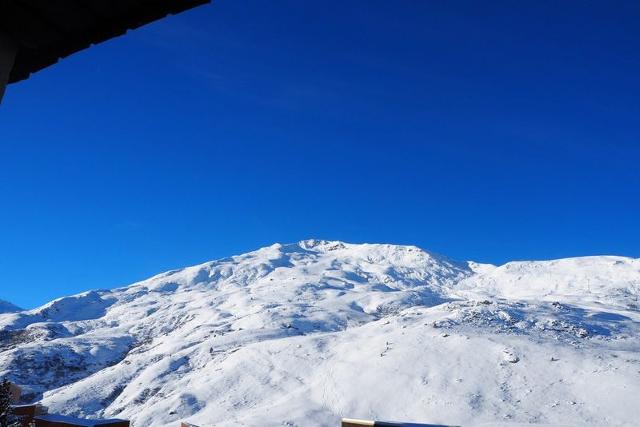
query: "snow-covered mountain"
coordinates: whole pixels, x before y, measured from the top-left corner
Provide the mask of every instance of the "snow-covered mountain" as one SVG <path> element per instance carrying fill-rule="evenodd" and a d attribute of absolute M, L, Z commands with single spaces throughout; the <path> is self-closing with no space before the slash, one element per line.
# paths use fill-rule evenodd
<path fill-rule="evenodd" d="M 5 313 L 7 313 L 21 311 L 21 308 L 7 301 L 1 300 L 0 301 L 0 314 Z"/>
<path fill-rule="evenodd" d="M 288 245 L 276 244 L 253 252 L 165 273 L 124 288 L 88 292 L 55 300 L 37 309 L 0 315 L 0 374 L 26 387 L 28 398 L 41 399 L 54 412 L 77 415 L 131 418 L 136 426 L 175 425 L 182 419 L 204 426 L 282 426 L 336 426 L 341 416 L 464 425 L 505 425 L 518 424 L 640 426 L 635 408 L 640 389 L 640 260 L 621 257 L 590 257 L 538 262 L 515 262 L 500 266 L 454 261 L 411 246 L 377 245 L 310 240 Z"/>

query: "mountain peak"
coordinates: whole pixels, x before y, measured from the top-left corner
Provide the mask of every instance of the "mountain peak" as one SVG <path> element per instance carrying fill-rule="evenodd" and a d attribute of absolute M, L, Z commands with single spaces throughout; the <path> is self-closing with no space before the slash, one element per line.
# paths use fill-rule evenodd
<path fill-rule="evenodd" d="M 184 420 L 206 425 L 253 425 L 258 418 L 268 425 L 334 424 L 346 408 L 362 408 L 363 414 L 376 413 L 392 419 L 397 413 L 418 420 L 439 412 L 437 419 L 463 425 L 513 413 L 514 421 L 525 422 L 544 405 L 555 408 L 544 413 L 544 419 L 556 425 L 566 420 L 593 421 L 592 407 L 604 407 L 607 418 L 615 416 L 617 405 L 608 405 L 607 388 L 625 389 L 624 404 L 628 407 L 640 390 L 634 363 L 640 353 L 637 301 L 640 289 L 640 261 L 621 257 L 593 257 L 548 261 L 520 261 L 499 266 L 457 261 L 415 247 L 389 244 L 355 244 L 329 240 L 310 239 L 288 244 L 275 244 L 254 251 L 164 273 L 122 288 L 88 292 L 55 300 L 39 308 L 0 316 L 0 373 L 24 386 L 28 398 L 41 399 L 53 411 L 69 415 L 130 418 L 139 425 L 168 425 Z M 572 379 L 562 384 L 588 384 L 597 367 L 599 388 L 548 388 L 560 378 Z M 461 402 L 466 411 L 457 411 L 442 402 Z M 628 413 L 616 425 L 630 425 L 635 414 Z M 577 402 L 581 405 L 550 406 L 555 402 Z M 395 393 L 381 397 L 379 390 L 392 388 Z M 607 358 L 618 349 L 624 357 Z M 416 402 L 415 395 L 432 396 Z"/>
<path fill-rule="evenodd" d="M 304 249 L 308 249 L 323 250 L 323 251 L 330 250 L 334 250 L 343 249 L 346 247 L 344 242 L 319 239 L 309 239 L 305 240 L 300 240 L 297 245 Z"/>
<path fill-rule="evenodd" d="M 22 311 L 23 310 L 19 307 L 9 302 L 4 300 L 0 300 L 0 314 L 6 313 L 10 313 Z"/>

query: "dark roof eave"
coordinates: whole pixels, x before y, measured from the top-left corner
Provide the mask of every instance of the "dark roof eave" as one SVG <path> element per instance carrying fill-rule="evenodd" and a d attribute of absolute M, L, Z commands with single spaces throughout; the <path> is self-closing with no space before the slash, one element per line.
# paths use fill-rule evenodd
<path fill-rule="evenodd" d="M 51 1 L 23 0 L 0 0 L 0 31 L 15 42 L 18 48 L 13 67 L 7 82 L 12 83 L 27 79 L 31 74 L 56 63 L 60 59 L 99 43 L 124 34 L 128 31 L 157 20 L 171 14 L 176 14 L 203 4 L 209 3 L 211 0 L 65 0 Z"/>

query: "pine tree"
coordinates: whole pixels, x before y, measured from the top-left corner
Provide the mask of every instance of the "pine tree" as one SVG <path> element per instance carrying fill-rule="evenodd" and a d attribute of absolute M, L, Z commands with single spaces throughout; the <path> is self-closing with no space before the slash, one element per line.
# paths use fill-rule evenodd
<path fill-rule="evenodd" d="M 11 415 L 12 394 L 11 393 L 11 383 L 4 378 L 0 384 L 0 427 L 9 427 L 13 426 L 18 425 L 14 416 Z"/>

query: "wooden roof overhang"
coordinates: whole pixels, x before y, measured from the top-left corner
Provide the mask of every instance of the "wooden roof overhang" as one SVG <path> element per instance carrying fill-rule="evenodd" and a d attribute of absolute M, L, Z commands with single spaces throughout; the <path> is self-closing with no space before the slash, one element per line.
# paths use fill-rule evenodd
<path fill-rule="evenodd" d="M 15 51 L 12 68 L 7 79 L 8 83 L 14 83 L 28 78 L 31 74 L 56 63 L 60 59 L 96 44 L 126 33 L 128 31 L 162 18 L 170 14 L 176 14 L 211 1 L 209 0 L 0 0 L 0 37 L 13 44 Z"/>

